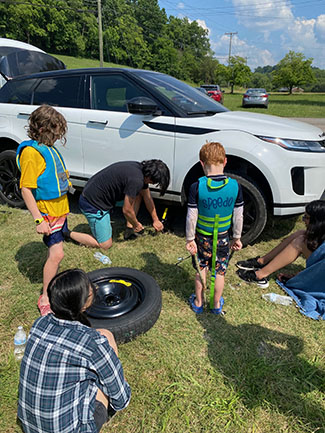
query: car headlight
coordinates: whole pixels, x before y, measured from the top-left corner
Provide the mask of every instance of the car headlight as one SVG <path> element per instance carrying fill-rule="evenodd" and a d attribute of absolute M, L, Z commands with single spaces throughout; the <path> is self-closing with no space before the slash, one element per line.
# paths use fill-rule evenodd
<path fill-rule="evenodd" d="M 295 140 L 285 139 L 273 137 L 258 136 L 258 138 L 264 141 L 278 145 L 288 150 L 311 152 L 325 152 L 325 140 L 315 141 L 299 140 Z"/>

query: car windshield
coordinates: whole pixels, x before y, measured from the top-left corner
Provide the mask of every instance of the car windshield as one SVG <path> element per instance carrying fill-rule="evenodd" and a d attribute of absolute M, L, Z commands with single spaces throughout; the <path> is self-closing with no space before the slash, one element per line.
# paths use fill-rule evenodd
<path fill-rule="evenodd" d="M 264 89 L 249 89 L 245 92 L 248 93 L 266 93 L 266 90 Z"/>
<path fill-rule="evenodd" d="M 194 88 L 168 75 L 143 70 L 141 71 L 133 71 L 139 76 L 153 87 L 158 92 L 170 101 L 174 105 L 187 115 L 211 115 L 222 112 L 229 111 L 227 108 L 200 92 L 199 92 Z"/>
<path fill-rule="evenodd" d="M 210 91 L 212 90 L 216 91 L 220 91 L 220 86 L 218 85 L 202 85 L 201 87 L 205 89 Z"/>

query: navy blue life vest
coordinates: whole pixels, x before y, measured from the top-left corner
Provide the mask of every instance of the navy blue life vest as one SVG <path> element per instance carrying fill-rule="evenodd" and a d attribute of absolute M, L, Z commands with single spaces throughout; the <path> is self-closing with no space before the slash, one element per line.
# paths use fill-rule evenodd
<path fill-rule="evenodd" d="M 218 232 L 222 232 L 226 231 L 230 228 L 234 206 L 238 193 L 238 184 L 236 180 L 228 178 L 218 181 L 212 179 L 205 176 L 200 178 L 199 177 L 198 196 L 198 218 L 196 231 L 204 235 L 213 235 L 215 215 L 219 215 Z"/>
<path fill-rule="evenodd" d="M 21 143 L 18 148 L 16 154 L 16 160 L 19 170 L 21 170 L 20 165 L 20 156 L 23 149 L 28 146 L 32 147 L 41 154 L 45 161 L 46 167 L 43 173 L 37 178 L 37 188 L 31 190 L 36 201 L 41 200 L 49 200 L 58 198 L 67 193 L 69 188 L 69 183 L 68 179 L 69 175 L 62 157 L 59 151 L 53 146 L 50 147 L 33 140 L 26 140 Z"/>

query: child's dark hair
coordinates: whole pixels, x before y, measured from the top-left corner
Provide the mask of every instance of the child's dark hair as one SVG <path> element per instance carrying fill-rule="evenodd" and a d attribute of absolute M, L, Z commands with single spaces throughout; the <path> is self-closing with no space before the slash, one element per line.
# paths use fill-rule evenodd
<path fill-rule="evenodd" d="M 315 251 L 325 240 L 325 200 L 316 200 L 309 203 L 305 208 L 306 212 L 309 216 L 309 221 L 306 230 L 306 240 L 307 248 L 311 251 Z"/>
<path fill-rule="evenodd" d="M 29 117 L 29 122 L 27 130 L 27 134 L 31 139 L 36 141 L 40 144 L 44 144 L 48 146 L 52 146 L 58 139 L 62 141 L 63 145 L 66 143 L 65 135 L 67 131 L 67 124 L 66 120 L 62 114 L 57 111 L 52 107 L 48 105 L 41 105 L 40 107 L 33 111 Z"/>
<path fill-rule="evenodd" d="M 142 161 L 142 171 L 144 176 L 150 178 L 153 184 L 158 184 L 160 188 L 160 194 L 162 197 L 165 193 L 170 182 L 170 174 L 168 166 L 162 161 L 157 159 L 148 160 Z"/>
<path fill-rule="evenodd" d="M 89 289 L 91 288 L 94 293 L 94 288 L 87 275 L 83 270 L 77 269 L 70 269 L 57 274 L 50 282 L 47 290 L 51 309 L 57 318 L 72 321 L 78 321 L 87 326 L 91 326 L 83 310 L 89 296 Z"/>

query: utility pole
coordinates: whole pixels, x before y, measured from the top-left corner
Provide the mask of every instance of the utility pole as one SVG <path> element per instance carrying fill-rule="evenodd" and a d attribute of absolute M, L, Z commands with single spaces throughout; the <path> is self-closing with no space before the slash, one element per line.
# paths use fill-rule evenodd
<path fill-rule="evenodd" d="M 231 55 L 231 51 L 232 39 L 233 35 L 235 35 L 239 33 L 237 32 L 229 32 L 224 34 L 230 36 L 229 50 L 228 61 L 228 65 L 229 69 L 231 67 L 230 63 Z M 234 83 L 233 78 L 234 78 L 233 74 L 234 74 L 233 68 L 231 68 L 231 74 L 232 76 L 230 81 L 231 83 L 231 94 L 233 94 L 234 87 Z M 229 87 L 229 83 L 228 81 L 228 85 Z"/>
<path fill-rule="evenodd" d="M 231 51 L 232 39 L 233 35 L 235 35 L 239 33 L 237 32 L 229 32 L 224 34 L 230 36 L 229 50 L 228 61 L 228 65 L 230 65 Z"/>
<path fill-rule="evenodd" d="M 103 40 L 102 23 L 101 4 L 101 0 L 98 0 L 98 25 L 99 43 L 99 51 L 100 63 L 100 67 L 103 67 Z"/>

